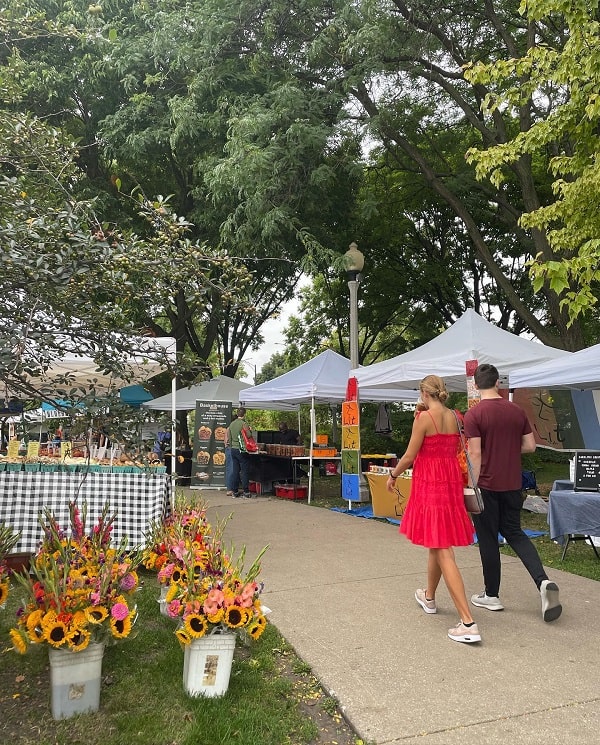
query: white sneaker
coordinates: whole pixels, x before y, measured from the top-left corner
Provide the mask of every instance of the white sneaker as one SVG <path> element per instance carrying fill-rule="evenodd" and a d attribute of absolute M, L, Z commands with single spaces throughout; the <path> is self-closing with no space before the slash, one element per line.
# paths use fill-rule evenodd
<path fill-rule="evenodd" d="M 489 596 L 488 597 L 484 590 L 482 593 L 471 596 L 471 601 L 474 606 L 485 608 L 492 611 L 500 611 L 504 609 L 504 607 L 501 603 L 498 597 Z"/>
<path fill-rule="evenodd" d="M 415 593 L 415 599 L 423 609 L 425 613 L 429 614 L 433 614 L 437 613 L 437 608 L 435 600 L 430 600 L 426 598 L 426 589 L 417 589 Z"/>
<path fill-rule="evenodd" d="M 477 624 L 473 623 L 470 627 L 466 627 L 461 620 L 456 627 L 448 630 L 448 637 L 454 641 L 466 643 L 473 643 L 481 641 L 481 636 L 479 632 Z"/>
<path fill-rule="evenodd" d="M 550 622 L 556 620 L 562 614 L 562 607 L 559 601 L 559 589 L 555 582 L 548 580 L 544 580 L 541 584 L 540 589 L 542 608 L 542 614 L 544 622 Z"/>

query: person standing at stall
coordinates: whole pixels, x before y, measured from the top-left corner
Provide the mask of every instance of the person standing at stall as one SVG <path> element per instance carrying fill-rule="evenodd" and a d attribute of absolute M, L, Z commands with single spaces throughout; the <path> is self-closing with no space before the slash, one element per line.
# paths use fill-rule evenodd
<path fill-rule="evenodd" d="M 226 491 L 227 496 L 233 496 L 234 494 L 232 481 L 233 469 L 233 464 L 231 448 L 230 433 L 229 426 L 226 431 L 224 446 L 225 456 L 225 481 L 227 492 Z M 235 412 L 232 416 L 231 422 L 238 418 Z"/>
<path fill-rule="evenodd" d="M 415 591 L 415 599 L 426 614 L 437 614 L 435 595 L 441 578 L 443 577 L 460 619 L 457 626 L 448 630 L 448 637 L 456 642 L 472 643 L 481 641 L 480 631 L 471 614 L 461 574 L 456 562 L 453 547 L 471 545 L 474 541 L 474 529 L 464 504 L 463 481 L 457 455 L 461 444 L 455 413 L 446 407 L 448 392 L 442 379 L 435 375 L 428 375 L 420 383 L 420 404 L 413 423 L 412 433 L 407 449 L 390 473 L 386 486 L 393 493 L 397 476 L 412 465 L 413 472 L 410 496 L 399 529 L 412 543 L 428 548 L 427 587 Z"/>
<path fill-rule="evenodd" d="M 289 428 L 287 422 L 283 421 L 279 424 L 280 440 L 280 444 L 285 445 L 298 445 L 300 440 L 300 436 L 298 431 L 294 429 Z"/>
<path fill-rule="evenodd" d="M 244 451 L 240 449 L 240 441 L 241 433 L 243 428 L 248 428 L 248 424 L 245 420 L 246 411 L 244 407 L 237 408 L 237 416 L 231 423 L 227 429 L 226 442 L 230 444 L 232 469 L 230 487 L 231 495 L 235 498 L 239 497 L 248 498 L 252 497 L 249 488 L 249 460 L 250 456 Z M 239 490 L 241 484 L 242 494 Z"/>

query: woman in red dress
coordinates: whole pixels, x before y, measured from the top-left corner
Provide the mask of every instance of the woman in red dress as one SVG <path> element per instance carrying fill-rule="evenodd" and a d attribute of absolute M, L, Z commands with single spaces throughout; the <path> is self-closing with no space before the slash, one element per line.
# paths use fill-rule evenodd
<path fill-rule="evenodd" d="M 427 579 L 427 587 L 416 591 L 415 598 L 426 614 L 437 613 L 435 594 L 442 575 L 460 618 L 458 625 L 447 632 L 450 639 L 467 643 L 479 642 L 481 638 L 478 628 L 471 615 L 461 574 L 456 563 L 453 546 L 472 545 L 474 536 L 473 525 L 464 505 L 462 474 L 457 457 L 460 447 L 460 437 L 454 412 L 445 406 L 448 395 L 443 379 L 430 374 L 420 382 L 420 402 L 418 406 L 408 447 L 390 474 L 386 489 L 393 491 L 396 477 L 412 465 L 413 471 L 410 497 L 401 522 L 400 530 L 412 543 L 429 548 Z"/>

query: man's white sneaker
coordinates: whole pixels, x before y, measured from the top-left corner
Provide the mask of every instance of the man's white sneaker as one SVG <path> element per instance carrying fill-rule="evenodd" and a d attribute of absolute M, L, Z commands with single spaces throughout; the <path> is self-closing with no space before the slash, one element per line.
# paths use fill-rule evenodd
<path fill-rule="evenodd" d="M 498 597 L 487 596 L 484 590 L 481 594 L 473 595 L 471 597 L 471 601 L 474 606 L 485 608 L 492 611 L 500 611 L 504 609 L 504 607 L 501 603 Z"/>
<path fill-rule="evenodd" d="M 550 622 L 556 620 L 562 614 L 562 607 L 559 601 L 559 589 L 555 582 L 548 580 L 544 580 L 541 584 L 540 589 L 542 608 L 542 614 L 544 622 Z"/>

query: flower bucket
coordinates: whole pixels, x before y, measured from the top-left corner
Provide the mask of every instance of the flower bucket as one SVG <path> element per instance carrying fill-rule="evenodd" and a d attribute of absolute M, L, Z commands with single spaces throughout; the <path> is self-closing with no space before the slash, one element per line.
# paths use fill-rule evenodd
<path fill-rule="evenodd" d="M 168 615 L 167 608 L 166 597 L 169 589 L 169 585 L 161 585 L 160 592 L 160 596 L 158 601 L 161 615 L 167 617 L 171 617 Z"/>
<path fill-rule="evenodd" d="M 49 653 L 51 684 L 51 705 L 52 715 L 55 720 L 65 719 L 80 713 L 99 711 L 102 665 L 104 650 L 104 643 L 91 643 L 86 649 L 79 651 L 56 649 L 49 649 Z"/>
<path fill-rule="evenodd" d="M 185 693 L 193 697 L 203 696 L 210 697 L 216 697 L 224 695 L 228 689 L 232 664 L 236 641 L 236 633 L 215 633 L 191 641 L 184 649 L 184 660 L 183 681 Z"/>

